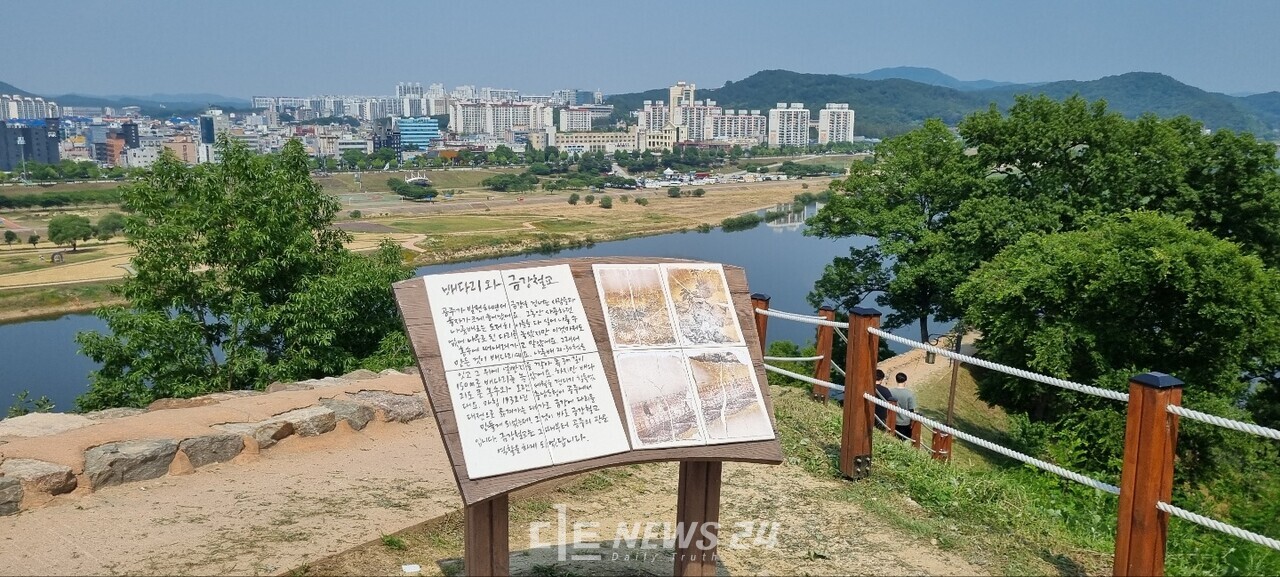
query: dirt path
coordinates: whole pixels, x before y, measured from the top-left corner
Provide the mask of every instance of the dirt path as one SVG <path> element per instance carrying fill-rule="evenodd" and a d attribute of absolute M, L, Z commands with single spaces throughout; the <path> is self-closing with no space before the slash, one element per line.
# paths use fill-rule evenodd
<path fill-rule="evenodd" d="M 155 480 L 112 487 L 81 497 L 58 497 L 64 501 L 0 519 L 0 575 L 143 574 L 275 574 L 453 510 L 461 505 L 434 421 L 423 419 L 406 424 L 373 422 L 362 431 L 333 432 L 316 438 L 290 437 L 260 456 L 207 467 L 186 476 L 166 476 Z"/>

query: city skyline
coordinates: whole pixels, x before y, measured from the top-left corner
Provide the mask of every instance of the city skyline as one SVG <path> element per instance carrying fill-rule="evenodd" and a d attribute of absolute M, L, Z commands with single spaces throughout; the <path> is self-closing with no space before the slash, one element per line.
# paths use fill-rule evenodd
<path fill-rule="evenodd" d="M 1028 4 L 991 0 L 960 5 L 908 2 L 881 6 L 812 1 L 783 5 L 744 1 L 728 7 L 713 4 L 647 3 L 644 10 L 613 4 L 587 10 L 557 1 L 519 10 L 475 10 L 463 4 L 381 2 L 358 15 L 340 3 L 262 4 L 236 0 L 208 6 L 150 0 L 134 0 L 112 5 L 112 10 L 87 10 L 73 1 L 21 2 L 5 9 L 14 22 L 55 21 L 75 38 L 51 37 L 43 25 L 7 28 L 10 46 L 39 47 L 40 58 L 11 59 L 0 71 L 0 80 L 37 94 L 147 95 L 155 93 L 212 93 L 239 98 L 268 94 L 387 94 L 399 81 L 501 87 L 542 95 L 563 87 L 619 93 L 665 87 L 678 78 L 712 89 L 767 68 L 840 75 L 896 66 L 930 67 L 964 80 L 985 79 L 1014 82 L 1086 80 L 1133 71 L 1160 72 L 1209 91 L 1228 93 L 1277 91 L 1275 53 L 1280 50 L 1280 37 L 1269 29 L 1280 17 L 1280 2 L 1232 2 L 1227 9 L 1212 4 L 1181 2 L 1116 6 L 1093 0 L 1072 3 Z M 790 15 L 802 36 L 780 43 L 775 22 Z M 665 26 L 662 18 L 704 22 L 694 28 Z M 112 46 L 112 50 L 86 50 L 84 46 Z M 140 75 L 132 70 L 163 71 Z"/>

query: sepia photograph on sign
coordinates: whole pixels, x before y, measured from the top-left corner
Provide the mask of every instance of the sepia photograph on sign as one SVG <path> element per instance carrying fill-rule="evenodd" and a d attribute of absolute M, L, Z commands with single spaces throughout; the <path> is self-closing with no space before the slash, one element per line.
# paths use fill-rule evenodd
<path fill-rule="evenodd" d="M 759 388 L 747 348 L 684 350 L 697 393 L 700 416 L 709 444 L 755 440 L 773 439 L 775 434 Z"/>
<path fill-rule="evenodd" d="M 593 269 L 601 300 L 609 336 L 614 348 L 651 348 L 674 347 L 678 345 L 662 280 L 660 268 L 656 265 L 594 265 Z"/>
<path fill-rule="evenodd" d="M 696 402 L 684 356 L 679 350 L 655 350 L 651 351 L 616 351 L 614 357 L 633 449 L 645 449 L 706 444 Z"/>
<path fill-rule="evenodd" d="M 722 266 L 718 264 L 662 264 L 663 277 L 674 311 L 681 346 L 745 346 Z"/>

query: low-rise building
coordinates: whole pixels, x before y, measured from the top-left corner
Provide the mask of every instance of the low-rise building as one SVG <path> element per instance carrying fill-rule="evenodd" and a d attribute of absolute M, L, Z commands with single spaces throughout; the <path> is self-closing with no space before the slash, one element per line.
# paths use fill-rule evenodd
<path fill-rule="evenodd" d="M 554 135 L 554 146 L 563 151 L 571 153 L 603 152 L 609 154 L 618 151 L 631 152 L 638 149 L 637 130 L 633 126 L 628 132 L 559 132 Z M 534 133 L 530 133 L 530 144 L 539 149 L 546 148 L 535 141 Z"/>

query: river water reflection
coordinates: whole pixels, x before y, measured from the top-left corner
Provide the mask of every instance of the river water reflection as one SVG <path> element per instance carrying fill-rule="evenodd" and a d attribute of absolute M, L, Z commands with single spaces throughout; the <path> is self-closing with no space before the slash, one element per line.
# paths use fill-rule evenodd
<path fill-rule="evenodd" d="M 752 291 L 771 295 L 771 308 L 810 314 L 814 311 L 804 299 L 828 263 L 836 256 L 847 255 L 850 245 L 865 246 L 870 240 L 865 238 L 829 240 L 803 236 L 801 221 L 785 225 L 762 225 L 750 230 L 728 233 L 718 229 L 706 233 L 686 232 L 600 243 L 591 247 L 565 250 L 552 256 L 536 254 L 497 258 L 484 261 L 427 266 L 416 269 L 418 275 L 446 272 L 492 263 L 516 262 L 556 258 L 627 256 L 667 257 L 719 262 L 744 268 Z M 69 314 L 57 318 L 32 320 L 0 325 L 0 411 L 7 409 L 18 391 L 29 390 L 32 397 L 49 396 L 59 411 L 74 410 L 74 399 L 87 388 L 88 373 L 97 366 L 79 352 L 73 336 L 83 330 L 106 331 L 105 324 L 91 314 Z M 785 339 L 800 342 L 814 339 L 814 327 L 775 319 L 769 323 L 768 340 Z M 914 327 L 907 327 L 901 334 L 915 338 Z"/>

